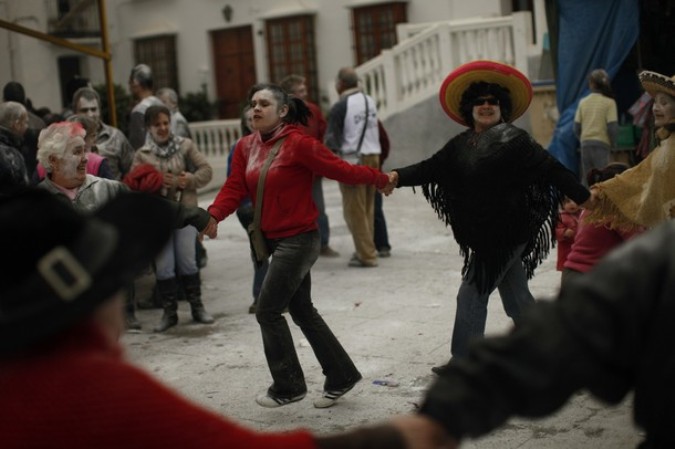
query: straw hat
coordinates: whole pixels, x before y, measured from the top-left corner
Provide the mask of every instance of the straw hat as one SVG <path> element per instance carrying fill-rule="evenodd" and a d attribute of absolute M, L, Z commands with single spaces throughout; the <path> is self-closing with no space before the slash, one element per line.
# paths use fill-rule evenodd
<path fill-rule="evenodd" d="M 460 101 L 463 93 L 472 83 L 482 81 L 497 84 L 509 90 L 513 108 L 510 122 L 521 116 L 528 108 L 532 98 L 532 89 L 530 81 L 519 71 L 513 67 L 499 62 L 486 60 L 477 60 L 462 65 L 451 72 L 442 83 L 439 94 L 441 104 L 445 112 L 455 121 L 465 126 L 468 126 L 460 114 Z"/>
<path fill-rule="evenodd" d="M 78 212 L 67 202 L 44 190 L 35 189 L 11 196 L 0 197 L 0 243 L 6 259 L 5 267 L 0 272 L 0 355 L 12 353 L 46 340 L 88 316 L 101 304 L 133 280 L 138 273 L 147 266 L 168 240 L 175 221 L 175 215 L 167 201 L 159 197 L 138 193 L 121 194 L 102 208 L 94 215 L 85 215 Z"/>
<path fill-rule="evenodd" d="M 671 77 L 670 78 L 655 72 L 647 71 L 642 71 L 639 75 L 640 82 L 645 90 L 647 92 L 653 97 L 659 92 L 665 93 L 675 98 L 675 76 Z"/>

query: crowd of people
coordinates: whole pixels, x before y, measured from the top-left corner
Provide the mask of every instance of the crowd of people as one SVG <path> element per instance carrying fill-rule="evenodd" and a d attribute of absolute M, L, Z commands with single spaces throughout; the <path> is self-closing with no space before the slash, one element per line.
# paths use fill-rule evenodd
<path fill-rule="evenodd" d="M 164 88 L 155 97 L 151 68 L 141 63 L 132 70 L 128 87 L 138 101 L 131 113 L 129 137 L 100 120 L 101 102 L 96 91 L 85 85 L 74 92 L 72 119 L 32 125 L 23 90 L 16 83 L 6 86 L 0 109 L 0 245 L 16 259 L 0 276 L 0 390 L 4 404 L 0 429 L 6 447 L 82 447 L 157 446 L 305 448 L 456 448 L 464 438 L 484 435 L 514 416 L 541 417 L 556 411 L 574 393 L 583 389 L 612 404 L 635 392 L 635 423 L 646 431 L 643 449 L 675 446 L 669 425 L 675 415 L 673 328 L 666 321 L 675 307 L 675 223 L 675 199 L 672 133 L 675 129 L 675 78 L 644 70 L 638 78 L 651 98 L 659 145 L 635 167 L 606 163 L 600 152 L 615 142 L 607 73 L 596 70 L 588 77 L 593 96 L 581 104 L 578 118 L 585 184 L 513 122 L 527 111 L 532 95 L 530 80 L 513 67 L 492 61 L 473 61 L 452 70 L 440 87 L 441 106 L 450 118 L 466 128 L 430 157 L 412 165 L 382 172 L 382 152 L 388 145 L 374 100 L 363 91 L 354 68 L 341 68 L 335 85 L 340 97 L 324 121 L 320 109 L 306 98 L 305 78 L 292 76 L 277 84 L 263 83 L 250 87 L 242 117 L 245 134 L 235 145 L 226 181 L 207 210 L 197 207 L 197 190 L 212 179 L 212 167 L 193 141 L 177 106 L 176 91 Z M 275 433 L 254 432 L 188 401 L 123 359 L 118 339 L 125 328 L 136 328 L 134 277 L 152 265 L 163 313 L 156 332 L 164 332 L 178 324 L 178 297 L 182 290 L 196 323 L 214 323 L 202 300 L 197 245 L 200 236 L 217 237 L 219 222 L 246 207 L 251 257 L 256 268 L 251 309 L 260 327 L 264 353 L 273 383 L 254 398 L 261 407 L 276 408 L 303 400 L 309 391 L 284 312 L 303 332 L 325 375 L 322 394 L 312 402 L 319 409 L 332 407 L 364 377 L 312 302 L 311 270 L 320 255 L 333 257 L 321 186 L 323 176 L 339 182 L 344 215 L 355 249 L 348 266 L 369 269 L 391 253 L 388 238 L 376 229 L 376 191 L 389 197 L 397 188 L 420 186 L 426 200 L 452 232 L 464 259 L 448 362 L 432 369 L 437 375 L 416 413 L 333 435 L 315 435 L 303 430 Z M 527 284 L 557 239 L 565 244 L 561 291 L 554 301 L 536 302 Z M 489 296 L 497 289 L 514 328 L 506 335 L 484 338 Z M 39 381 L 46 371 L 54 374 L 51 382 Z"/>

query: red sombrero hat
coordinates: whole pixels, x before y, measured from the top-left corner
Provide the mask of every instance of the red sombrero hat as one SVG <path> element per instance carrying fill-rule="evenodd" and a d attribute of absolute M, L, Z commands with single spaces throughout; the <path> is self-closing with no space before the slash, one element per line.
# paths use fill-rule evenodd
<path fill-rule="evenodd" d="M 519 71 L 513 67 L 499 62 L 486 60 L 479 60 L 464 64 L 452 71 L 442 83 L 439 94 L 441 104 L 445 112 L 455 121 L 463 125 L 467 126 L 460 113 L 460 102 L 462 94 L 472 83 L 482 81 L 497 84 L 509 90 L 513 108 L 510 122 L 521 116 L 528 108 L 532 98 L 532 89 L 530 81 Z"/>

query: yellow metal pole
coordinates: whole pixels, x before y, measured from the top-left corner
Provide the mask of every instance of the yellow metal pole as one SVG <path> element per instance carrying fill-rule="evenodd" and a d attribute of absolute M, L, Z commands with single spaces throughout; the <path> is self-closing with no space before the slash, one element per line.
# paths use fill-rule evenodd
<path fill-rule="evenodd" d="M 109 46 L 106 5 L 105 0 L 98 0 L 99 15 L 102 47 L 103 52 L 108 56 L 104 58 L 105 73 L 107 90 L 108 105 L 111 125 L 117 128 L 117 115 L 114 88 L 114 83 L 112 71 L 111 54 L 109 50 Z"/>
<path fill-rule="evenodd" d="M 90 47 L 77 44 L 70 41 L 47 34 L 0 19 L 0 28 L 26 35 L 41 40 L 46 41 L 55 45 L 71 49 L 84 54 L 102 59 L 104 60 L 108 103 L 111 124 L 116 127 L 117 121 L 116 106 L 114 94 L 114 82 L 113 82 L 111 61 L 112 57 L 109 48 L 106 10 L 105 5 L 105 0 L 97 0 L 99 11 L 99 19 L 101 31 L 102 50 L 95 49 Z"/>
<path fill-rule="evenodd" d="M 110 59 L 110 55 L 103 51 L 71 42 L 67 40 L 43 33 L 0 19 L 0 28 L 3 28 L 49 42 L 56 45 L 72 49 L 85 54 L 104 59 Z"/>

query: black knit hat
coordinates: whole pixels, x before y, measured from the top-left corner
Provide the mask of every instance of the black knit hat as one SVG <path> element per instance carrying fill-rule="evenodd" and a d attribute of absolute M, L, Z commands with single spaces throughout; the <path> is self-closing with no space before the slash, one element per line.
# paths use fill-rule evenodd
<path fill-rule="evenodd" d="M 5 267 L 0 272 L 0 355 L 11 353 L 42 341 L 48 337 L 66 329 L 92 312 L 95 308 L 131 282 L 138 273 L 147 266 L 167 241 L 175 221 L 175 214 L 164 199 L 138 193 L 125 193 L 110 202 L 93 215 L 84 215 L 76 211 L 71 205 L 48 192 L 36 189 L 0 198 L 0 243 L 5 259 Z"/>

